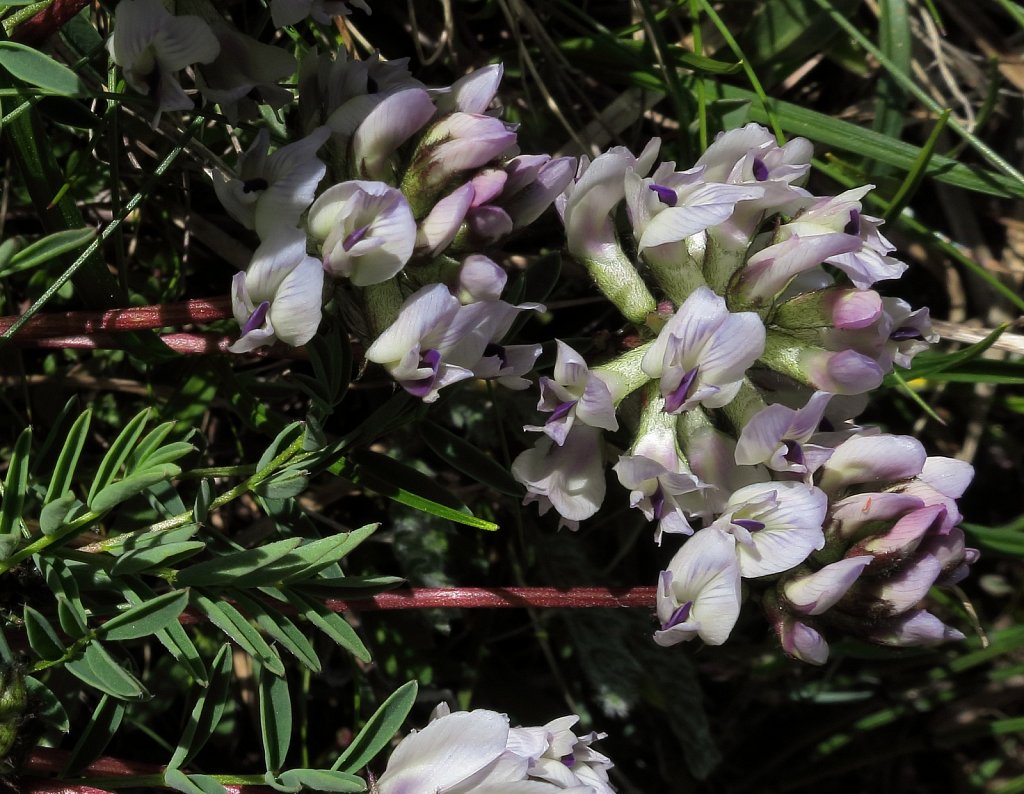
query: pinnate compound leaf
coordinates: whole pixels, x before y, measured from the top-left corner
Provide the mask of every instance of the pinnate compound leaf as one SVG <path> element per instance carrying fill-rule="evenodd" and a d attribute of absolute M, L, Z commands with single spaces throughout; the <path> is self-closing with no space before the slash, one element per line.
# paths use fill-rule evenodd
<path fill-rule="evenodd" d="M 122 641 L 140 638 L 154 634 L 178 619 L 188 603 L 189 594 L 187 590 L 182 590 L 165 593 L 132 607 L 106 622 L 95 631 L 98 637 L 109 640 Z"/>
<path fill-rule="evenodd" d="M 172 463 L 163 463 L 132 474 L 124 479 L 106 486 L 92 497 L 89 503 L 90 509 L 96 512 L 104 512 L 157 484 L 169 480 L 181 473 L 181 468 Z"/>
<path fill-rule="evenodd" d="M 41 658 L 50 661 L 58 660 L 64 656 L 65 649 L 52 625 L 42 614 L 30 606 L 25 604 L 23 618 L 29 645 L 34 652 Z"/>
<path fill-rule="evenodd" d="M 135 700 L 144 698 L 149 694 L 136 678 L 117 663 L 99 642 L 93 641 L 87 645 L 81 657 L 66 663 L 65 668 L 86 684 L 104 693 L 123 700 Z"/>
<path fill-rule="evenodd" d="M 280 775 L 278 779 L 289 792 L 295 786 L 313 791 L 324 792 L 362 792 L 366 790 L 366 784 L 364 780 L 346 772 L 309 769 L 299 769 L 286 771 Z"/>
<path fill-rule="evenodd" d="M 209 560 L 193 565 L 178 575 L 176 583 L 183 586 L 222 586 L 239 584 L 239 580 L 247 574 L 263 570 L 287 555 L 301 544 L 302 538 L 289 538 L 255 548 L 221 555 Z"/>
<path fill-rule="evenodd" d="M 70 754 L 62 773 L 62 777 L 77 775 L 85 767 L 100 756 L 119 728 L 126 709 L 124 701 L 112 698 L 108 695 L 103 695 L 96 707 L 81 736 Z"/>
<path fill-rule="evenodd" d="M 202 748 L 212 735 L 223 716 L 230 693 L 231 671 L 232 658 L 230 645 L 224 644 L 211 665 L 211 672 L 207 688 L 200 692 L 185 729 L 168 764 L 168 770 L 176 769 L 189 762 Z"/>
<path fill-rule="evenodd" d="M 353 740 L 333 765 L 331 770 L 341 770 L 347 772 L 355 772 L 367 766 L 390 741 L 401 727 L 415 701 L 418 689 L 417 681 L 410 681 L 391 694 L 370 718 Z"/>
<path fill-rule="evenodd" d="M 17 78 L 50 93 L 67 96 L 80 95 L 85 91 L 79 77 L 74 72 L 38 50 L 12 41 L 0 41 L 0 66 Z"/>
<path fill-rule="evenodd" d="M 279 772 L 284 764 L 290 744 L 292 728 L 292 707 L 286 677 L 269 675 L 262 670 L 259 679 L 260 723 L 266 763 L 268 771 Z"/>
<path fill-rule="evenodd" d="M 16 533 L 21 516 L 28 484 L 29 458 L 32 437 L 31 428 L 26 428 L 18 437 L 9 461 L 0 510 L 0 536 Z"/>

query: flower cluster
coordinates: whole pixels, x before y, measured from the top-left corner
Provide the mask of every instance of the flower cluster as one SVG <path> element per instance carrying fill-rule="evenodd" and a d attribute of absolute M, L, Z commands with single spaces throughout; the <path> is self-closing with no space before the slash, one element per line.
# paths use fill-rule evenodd
<path fill-rule="evenodd" d="M 580 718 L 573 715 L 554 720 L 543 726 L 511 728 L 505 715 L 483 709 L 466 712 L 451 712 L 444 703 L 435 710 L 427 727 L 406 737 L 392 753 L 385 771 L 377 781 L 376 790 L 381 794 L 410 794 L 415 791 L 436 794 L 497 794 L 501 792 L 595 794 L 612 794 L 614 790 L 609 783 L 607 771 L 612 765 L 609 759 L 592 748 L 594 742 L 603 738 L 605 734 L 575 735 L 571 729 Z"/>
<path fill-rule="evenodd" d="M 667 645 L 695 637 L 720 645 L 733 630 L 745 595 L 757 593 L 787 653 L 817 664 L 828 658 L 826 635 L 852 635 L 891 645 L 931 644 L 960 635 L 920 606 L 930 586 L 955 582 L 977 555 L 965 547 L 955 502 L 971 479 L 969 466 L 927 456 L 917 442 L 851 423 L 867 393 L 934 340 L 927 311 L 875 291 L 876 283 L 900 278 L 906 268 L 862 204 L 872 185 L 821 198 L 804 188 L 813 148 L 802 138 L 782 144 L 756 123 L 721 134 L 690 169 L 657 160 L 660 142 L 653 139 L 638 156 L 618 146 L 590 160 L 519 153 L 516 127 L 503 121 L 495 104 L 503 67 L 480 68 L 444 88 L 428 88 L 409 73 L 406 62 L 312 52 L 298 65 L 290 54 L 239 35 L 206 0 L 179 0 L 175 17 L 157 0 L 122 0 L 109 48 L 130 86 L 153 97 L 158 113 L 192 107 L 176 76 L 192 65 L 199 90 L 230 118 L 251 114 L 254 96 L 275 109 L 295 101 L 293 139 L 273 148 L 269 129 L 261 129 L 231 171 L 211 174 L 224 209 L 260 239 L 250 265 L 233 280 L 231 303 L 242 334 L 230 349 L 240 353 L 278 342 L 298 347 L 312 340 L 331 301 L 366 344 L 366 359 L 383 367 L 407 393 L 431 403 L 450 385 L 476 377 L 524 390 L 542 347 L 506 344 L 518 318 L 543 306 L 504 300 L 507 274 L 485 251 L 531 224 L 553 203 L 564 225 L 566 248 L 632 326 L 621 354 L 596 365 L 559 339 L 553 373 L 539 379 L 541 423 L 524 427 L 538 439 L 515 459 L 511 471 L 543 513 L 552 508 L 571 529 L 597 513 L 606 498 L 606 459 L 661 544 L 665 534 L 687 537 L 658 582 L 656 642 Z M 273 0 L 270 12 L 278 25 L 350 12 L 345 2 Z M 297 96 L 277 84 L 297 71 Z"/>
<path fill-rule="evenodd" d="M 548 414 L 540 440 L 516 459 L 513 472 L 543 512 L 553 507 L 570 528 L 599 511 L 605 497 L 606 433 L 626 426 L 633 439 L 612 467 L 634 506 L 654 525 L 657 544 L 666 532 L 688 537 L 658 580 L 656 641 L 665 646 L 697 637 L 710 644 L 723 644 L 736 623 L 746 593 L 758 593 L 787 654 L 820 665 L 829 655 L 823 632 L 848 634 L 889 645 L 927 645 L 962 636 L 920 606 L 929 588 L 961 578 L 977 553 L 965 547 L 955 502 L 972 477 L 971 467 L 943 458 L 927 458 L 918 442 L 854 425 L 851 419 L 895 364 L 905 366 L 933 339 L 926 311 L 876 293 L 874 283 L 898 278 L 906 268 L 861 203 L 870 185 L 832 197 L 815 197 L 802 186 L 812 154 L 809 142 L 798 138 L 781 147 L 765 128 L 752 124 L 720 135 L 691 169 L 679 171 L 673 162 L 655 166 L 657 141 L 636 156 L 620 146 L 580 164 L 575 178 L 557 200 L 570 254 L 586 267 L 597 286 L 636 327 L 629 349 L 592 369 L 580 354 L 560 341 L 553 379 L 541 377 L 539 410 Z M 632 241 L 620 239 L 618 211 L 622 209 Z"/>

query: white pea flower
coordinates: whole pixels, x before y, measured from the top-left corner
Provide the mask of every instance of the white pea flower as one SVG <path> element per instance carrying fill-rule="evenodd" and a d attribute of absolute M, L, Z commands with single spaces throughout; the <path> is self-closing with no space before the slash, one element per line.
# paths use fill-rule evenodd
<path fill-rule="evenodd" d="M 241 337 L 229 348 L 232 352 L 243 353 L 279 340 L 293 346 L 303 345 L 314 336 L 320 323 L 324 274 L 320 262 L 305 253 L 305 235 L 298 230 L 292 230 L 262 243 L 257 249 L 247 271 L 236 274 L 232 284 L 232 311 L 242 330 Z"/>
<path fill-rule="evenodd" d="M 116 7 L 114 33 L 106 45 L 114 62 L 122 68 L 126 82 L 135 90 L 152 97 L 158 105 L 153 124 L 157 124 L 162 112 L 192 109 L 194 103 L 185 93 L 174 74 L 193 63 L 210 63 L 217 57 L 221 46 L 205 21 L 196 15 L 175 16 L 168 12 L 160 0 L 123 0 Z"/>
<path fill-rule="evenodd" d="M 324 266 L 332 275 L 348 277 L 357 287 L 384 282 L 401 271 L 412 255 L 416 239 L 416 223 L 403 192 L 380 182 L 354 180 L 335 185 L 323 193 L 309 209 L 308 228 L 311 236 L 321 242 Z"/>
<path fill-rule="evenodd" d="M 269 134 L 266 129 L 261 129 L 251 147 L 238 158 L 238 178 L 228 178 L 216 170 L 213 174 L 215 192 L 228 213 L 245 226 L 256 231 L 260 238 L 265 240 L 279 230 L 296 228 L 302 214 L 311 203 L 317 186 L 326 172 L 326 165 L 316 157 L 316 153 L 329 137 L 329 129 L 321 127 L 299 141 L 283 146 L 268 156 Z"/>

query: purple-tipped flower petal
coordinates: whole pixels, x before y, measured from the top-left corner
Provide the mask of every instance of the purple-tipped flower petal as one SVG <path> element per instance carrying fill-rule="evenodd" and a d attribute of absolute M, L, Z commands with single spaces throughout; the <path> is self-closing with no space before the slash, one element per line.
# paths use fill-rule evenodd
<path fill-rule="evenodd" d="M 826 611 L 842 598 L 873 559 L 869 554 L 841 560 L 826 566 L 814 573 L 800 575 L 787 581 L 782 589 L 790 607 L 795 612 L 806 615 L 819 615 Z"/>

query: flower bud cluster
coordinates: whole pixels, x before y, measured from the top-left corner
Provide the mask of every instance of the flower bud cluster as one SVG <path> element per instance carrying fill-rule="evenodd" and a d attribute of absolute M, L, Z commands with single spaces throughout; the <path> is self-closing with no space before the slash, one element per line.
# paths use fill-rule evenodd
<path fill-rule="evenodd" d="M 445 794 L 516 792 L 591 794 L 613 794 L 607 771 L 612 765 L 609 759 L 592 748 L 592 743 L 606 737 L 602 732 L 577 737 L 571 730 L 579 718 L 573 715 L 554 720 L 543 726 L 511 728 L 506 715 L 481 709 L 465 712 L 452 712 L 442 703 L 434 712 L 430 723 L 421 731 L 413 732 L 400 742 L 389 759 L 386 770 L 376 782 L 378 794 L 400 794 L 404 792 L 437 792 Z"/>
<path fill-rule="evenodd" d="M 920 606 L 930 588 L 961 578 L 978 553 L 965 548 L 955 501 L 972 478 L 969 465 L 926 456 L 919 442 L 851 424 L 852 418 L 895 363 L 905 367 L 933 339 L 926 311 L 873 291 L 876 282 L 899 278 L 906 269 L 861 203 L 871 185 L 831 197 L 816 197 L 801 186 L 813 152 L 802 138 L 780 146 L 766 129 L 754 124 L 720 135 L 691 169 L 679 171 L 673 162 L 655 166 L 657 141 L 636 156 L 620 146 L 580 164 L 576 177 L 557 200 L 570 254 L 586 267 L 599 289 L 635 327 L 634 343 L 617 358 L 592 368 L 578 352 L 559 342 L 554 378 L 542 378 L 539 410 L 550 414 L 543 426 L 526 426 L 545 435 L 513 463 L 513 473 L 544 512 L 552 506 L 570 528 L 599 511 L 605 497 L 606 433 L 627 426 L 633 438 L 612 467 L 634 506 L 654 524 L 657 544 L 668 534 L 688 536 L 658 581 L 656 642 L 667 645 L 698 637 L 712 645 L 729 638 L 748 592 L 760 594 L 783 647 L 792 656 L 820 665 L 829 655 L 824 633 L 851 635 L 888 645 L 928 645 L 963 636 Z"/>

